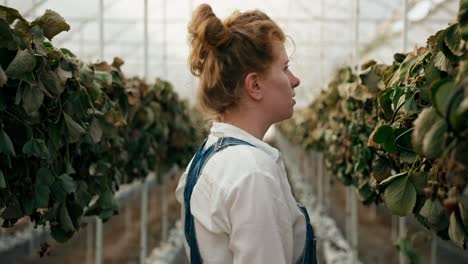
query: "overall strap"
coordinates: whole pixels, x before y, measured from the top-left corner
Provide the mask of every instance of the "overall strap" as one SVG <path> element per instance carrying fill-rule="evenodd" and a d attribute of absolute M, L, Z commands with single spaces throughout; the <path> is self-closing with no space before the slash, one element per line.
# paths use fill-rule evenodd
<path fill-rule="evenodd" d="M 191 212 L 190 201 L 193 191 L 202 170 L 209 159 L 217 152 L 229 146 L 240 145 L 249 145 L 255 147 L 254 145 L 245 141 L 231 137 L 220 137 L 216 143 L 210 146 L 205 151 L 206 139 L 196 152 L 188 172 L 184 192 L 185 218 L 185 226 L 184 224 L 185 237 L 190 248 L 190 264 L 199 264 L 203 263 L 196 238 L 194 219 Z"/>
<path fill-rule="evenodd" d="M 306 222 L 306 239 L 304 251 L 302 258 L 299 262 L 299 263 L 306 264 L 317 264 L 316 247 L 316 239 L 312 225 L 311 225 L 309 216 L 306 208 L 302 205 L 298 204 L 299 207 L 303 214 L 304 214 Z"/>

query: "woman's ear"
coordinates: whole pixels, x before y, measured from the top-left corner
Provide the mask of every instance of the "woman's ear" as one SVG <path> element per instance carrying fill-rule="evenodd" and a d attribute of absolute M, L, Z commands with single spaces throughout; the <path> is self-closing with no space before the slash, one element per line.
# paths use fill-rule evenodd
<path fill-rule="evenodd" d="M 247 95 L 251 98 L 255 100 L 261 100 L 263 97 L 263 90 L 259 82 L 259 74 L 254 72 L 251 72 L 246 75 L 244 83 L 244 88 Z"/>

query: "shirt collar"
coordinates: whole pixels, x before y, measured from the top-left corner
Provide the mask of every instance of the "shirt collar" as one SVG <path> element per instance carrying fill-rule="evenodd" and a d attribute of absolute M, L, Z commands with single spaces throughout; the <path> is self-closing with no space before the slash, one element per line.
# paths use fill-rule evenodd
<path fill-rule="evenodd" d="M 230 124 L 219 122 L 213 122 L 210 132 L 213 135 L 217 137 L 234 137 L 248 142 L 254 145 L 265 152 L 270 156 L 276 161 L 278 160 L 279 156 L 279 151 L 267 143 L 255 137 L 244 130 L 240 128 Z"/>

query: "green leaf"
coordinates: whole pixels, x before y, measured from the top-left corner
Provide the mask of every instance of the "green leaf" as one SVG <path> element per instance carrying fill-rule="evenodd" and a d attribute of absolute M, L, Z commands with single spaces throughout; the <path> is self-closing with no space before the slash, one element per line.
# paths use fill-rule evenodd
<path fill-rule="evenodd" d="M 454 80 L 450 79 L 442 79 L 442 80 L 434 84 L 432 88 L 432 99 L 434 106 L 439 113 L 441 113 L 444 118 L 447 114 L 448 109 L 451 98 L 455 95 L 456 89 L 454 88 L 456 88 Z"/>
<path fill-rule="evenodd" d="M 422 195 L 424 192 L 423 190 L 427 183 L 427 173 L 426 173 L 423 171 L 419 171 L 415 172 L 411 172 L 409 178 L 416 190 L 418 194 Z"/>
<path fill-rule="evenodd" d="M 2 129 L 0 129 L 0 153 L 5 153 L 3 154 L 10 155 L 16 157 L 16 154 L 14 149 L 13 144 L 10 138 L 6 132 Z"/>
<path fill-rule="evenodd" d="M 433 58 L 434 64 L 434 65 L 437 69 L 441 71 L 446 72 L 451 68 L 450 60 L 445 56 L 443 52 L 440 51 L 436 53 Z"/>
<path fill-rule="evenodd" d="M 88 191 L 88 187 L 86 183 L 86 182 L 80 180 L 80 181 L 77 182 L 77 189 L 75 193 L 75 199 L 78 204 L 83 207 L 84 207 L 88 206 L 92 198 L 92 196 Z"/>
<path fill-rule="evenodd" d="M 43 102 L 44 96 L 43 92 L 37 87 L 34 87 L 28 84 L 24 87 L 22 95 L 22 106 L 26 113 L 30 114 L 34 112 L 37 112 L 41 106 Z"/>
<path fill-rule="evenodd" d="M 95 118 L 94 117 L 89 128 L 89 134 L 93 143 L 95 144 L 99 143 L 102 137 L 103 133 L 102 127 L 101 127 L 99 119 Z"/>
<path fill-rule="evenodd" d="M 19 79 L 26 73 L 31 72 L 34 68 L 36 64 L 36 60 L 33 51 L 27 49 L 25 50 L 19 50 L 16 55 L 12 62 L 9 64 L 5 72 L 8 76 L 18 79 Z"/>
<path fill-rule="evenodd" d="M 443 219 L 444 217 L 447 218 L 445 214 L 445 209 L 441 204 L 437 198 L 433 201 L 429 199 L 427 199 L 424 205 L 420 211 L 420 215 L 421 215 L 426 218 L 427 222 L 433 227 L 437 226 Z"/>
<path fill-rule="evenodd" d="M 49 203 L 50 191 L 49 187 L 46 185 L 41 184 L 37 184 L 35 185 L 34 202 L 34 207 L 37 208 L 48 208 Z"/>
<path fill-rule="evenodd" d="M 414 99 L 414 93 L 413 95 L 409 97 L 405 97 L 404 109 L 406 110 L 408 114 L 412 114 L 419 113 L 419 108 L 418 108 Z"/>
<path fill-rule="evenodd" d="M 422 146 L 423 154 L 427 157 L 431 159 L 435 159 L 441 157 L 442 154 L 445 148 L 445 134 L 447 130 L 447 125 L 444 119 L 439 119 L 430 129 L 424 137 Z"/>
<path fill-rule="evenodd" d="M 4 6 L 1 6 L 0 4 L 0 19 L 1 19 L 5 20 L 8 24 L 12 24 L 16 19 L 24 20 L 24 19 L 20 14 L 18 11 L 18 10 Z"/>
<path fill-rule="evenodd" d="M 9 46 L 9 44 L 14 42 L 14 37 L 9 25 L 5 20 L 0 19 L 0 46 L 1 48 L 5 47 L 5 48 Z"/>
<path fill-rule="evenodd" d="M 16 197 L 14 198 L 13 198 L 7 206 L 5 210 L 3 211 L 2 216 L 3 219 L 18 219 L 22 217 L 24 215 L 22 211 L 21 206 L 19 202 Z"/>
<path fill-rule="evenodd" d="M 1 65 L 0 66 L 0 88 L 4 86 L 4 84 L 5 86 L 8 80 L 8 78 Z"/>
<path fill-rule="evenodd" d="M 67 207 L 65 203 L 62 203 L 62 204 L 59 211 L 59 220 L 61 228 L 66 232 L 71 232 L 75 231 L 72 221 L 68 212 L 68 211 Z"/>
<path fill-rule="evenodd" d="M 412 142 L 413 148 L 415 152 L 421 155 L 423 154 L 423 142 L 424 138 L 431 128 L 434 123 L 441 119 L 437 113 L 434 107 L 430 107 L 422 110 L 414 122 L 414 129 L 412 135 Z"/>
<path fill-rule="evenodd" d="M 463 95 L 461 93 L 455 101 L 459 101 L 459 103 L 454 103 L 452 109 L 456 107 L 456 110 L 451 112 L 450 119 L 451 124 L 455 131 L 462 131 L 468 127 L 468 96 L 463 99 L 462 99 Z M 462 101 L 460 102 L 461 99 Z"/>
<path fill-rule="evenodd" d="M 6 182 L 5 177 L 1 169 L 0 171 L 0 189 L 2 189 L 6 188 Z"/>
<path fill-rule="evenodd" d="M 461 56 L 463 55 L 465 43 L 462 40 L 458 25 L 459 24 L 454 24 L 452 25 L 446 29 L 445 39 L 445 43 L 452 53 L 457 56 Z"/>
<path fill-rule="evenodd" d="M 112 76 L 110 72 L 100 71 L 96 71 L 94 72 L 95 76 L 95 79 L 102 85 L 107 87 L 112 85 Z"/>
<path fill-rule="evenodd" d="M 30 26 L 28 22 L 24 20 L 20 20 L 15 24 L 14 28 L 14 32 L 18 37 L 21 50 L 22 49 L 26 49 L 29 45 L 32 39 L 32 35 Z"/>
<path fill-rule="evenodd" d="M 412 183 L 408 180 L 408 176 L 403 176 L 405 177 L 400 177 L 389 184 L 385 190 L 384 195 L 384 199 L 387 206 L 394 214 L 401 216 L 405 216 L 409 214 L 413 209 L 415 205 L 416 201 L 416 191 Z"/>
<path fill-rule="evenodd" d="M 39 184 L 43 185 L 50 186 L 55 182 L 55 177 L 52 171 L 47 168 L 43 168 L 43 167 L 39 169 L 36 175 L 36 183 Z"/>
<path fill-rule="evenodd" d="M 51 186 L 50 188 L 52 197 L 54 201 L 59 202 L 65 202 L 67 194 L 63 187 L 63 185 L 61 181 L 55 181 Z"/>
<path fill-rule="evenodd" d="M 82 135 L 86 134 L 86 131 L 76 122 L 67 114 L 63 111 L 65 123 L 67 128 L 67 136 L 68 140 L 70 143 L 74 143 L 78 142 Z"/>
<path fill-rule="evenodd" d="M 36 49 L 38 53 L 44 56 L 48 55 L 47 54 L 47 51 L 45 47 L 45 46 L 42 45 L 42 43 L 45 39 L 44 35 L 43 34 L 43 30 L 41 26 L 37 25 L 33 25 L 31 28 L 32 36 L 33 36 L 33 40 L 36 45 Z"/>
<path fill-rule="evenodd" d="M 57 241 L 61 243 L 65 243 L 66 242 L 72 237 L 74 232 L 67 232 L 60 227 L 53 225 L 55 226 L 51 226 L 51 234 L 53 238 Z"/>
<path fill-rule="evenodd" d="M 464 249 L 464 236 L 465 238 L 463 227 L 461 223 L 456 215 L 454 210 L 450 216 L 450 223 L 448 232 L 449 234 L 450 239 L 459 247 Z"/>
<path fill-rule="evenodd" d="M 380 183 L 381 186 L 384 186 L 390 183 L 391 183 L 396 180 L 403 176 L 406 176 L 408 172 L 404 171 L 404 172 L 399 173 L 391 176 L 387 178 Z"/>
<path fill-rule="evenodd" d="M 395 134 L 393 128 L 387 125 L 383 125 L 378 128 L 378 129 L 374 135 L 373 138 L 374 141 L 379 144 L 383 144 L 384 147 L 386 151 L 391 152 L 396 152 L 395 139 Z"/>
<path fill-rule="evenodd" d="M 32 22 L 32 25 L 39 25 L 42 27 L 45 38 L 46 37 L 50 40 L 55 36 L 61 32 L 70 30 L 70 25 L 65 22 L 64 18 L 54 11 L 49 9 L 47 9 L 44 15 L 43 15 Z"/>
<path fill-rule="evenodd" d="M 60 178 L 63 189 L 69 194 L 75 192 L 76 189 L 76 185 L 73 179 L 73 178 L 66 174 L 62 174 L 59 178 Z"/>
<path fill-rule="evenodd" d="M 49 159 L 50 155 L 49 151 L 43 139 L 34 139 L 34 138 L 25 143 L 25 144 L 22 149 L 23 153 L 29 156 L 35 156 L 41 159 L 45 160 Z"/>
<path fill-rule="evenodd" d="M 65 88 L 65 87 L 61 82 L 60 78 L 57 73 L 51 70 L 44 70 L 46 71 L 42 71 L 39 75 L 39 82 L 45 87 L 48 92 L 57 97 L 59 97 L 63 92 Z"/>

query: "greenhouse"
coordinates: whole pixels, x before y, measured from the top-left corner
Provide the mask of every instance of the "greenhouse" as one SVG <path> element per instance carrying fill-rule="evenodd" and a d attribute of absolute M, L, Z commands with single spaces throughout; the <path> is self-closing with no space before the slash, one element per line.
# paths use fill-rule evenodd
<path fill-rule="evenodd" d="M 342 1 L 306 0 L 197 1 L 193 0 L 94 0 L 70 1 L 48 0 L 0 0 L 0 263 L 296 263 L 468 263 L 468 0 L 352 0 Z"/>

